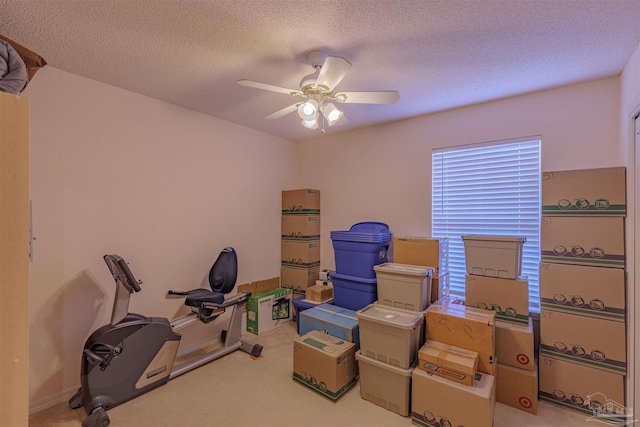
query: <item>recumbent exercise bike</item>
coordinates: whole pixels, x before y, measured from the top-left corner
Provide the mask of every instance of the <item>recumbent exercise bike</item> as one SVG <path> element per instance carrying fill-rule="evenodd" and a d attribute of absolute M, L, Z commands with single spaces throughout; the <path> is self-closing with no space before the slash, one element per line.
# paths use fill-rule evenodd
<path fill-rule="evenodd" d="M 159 317 L 150 317 L 128 312 L 131 294 L 141 290 L 139 281 L 135 279 L 124 259 L 117 255 L 105 255 L 104 259 L 116 283 L 116 292 L 110 324 L 101 327 L 92 333 L 85 342 L 81 364 L 81 387 L 69 401 L 70 408 L 74 409 L 84 406 L 88 416 L 82 424 L 83 427 L 107 427 L 110 423 L 106 410 L 154 389 L 178 376 L 239 349 L 257 357 L 262 353 L 262 346 L 242 339 L 242 315 L 250 293 L 244 292 L 225 299 L 225 295 L 234 289 L 237 277 L 237 254 L 233 248 L 226 247 L 219 255 L 209 271 L 210 290 L 202 288 L 183 292 L 169 290 L 168 295 L 186 296 L 184 304 L 191 307 L 191 312 L 172 321 Z M 181 337 L 176 331 L 198 321 L 205 323 L 211 322 L 228 308 L 233 308 L 228 329 L 222 331 L 221 341 L 223 345 L 217 349 L 185 364 L 173 367 Z"/>

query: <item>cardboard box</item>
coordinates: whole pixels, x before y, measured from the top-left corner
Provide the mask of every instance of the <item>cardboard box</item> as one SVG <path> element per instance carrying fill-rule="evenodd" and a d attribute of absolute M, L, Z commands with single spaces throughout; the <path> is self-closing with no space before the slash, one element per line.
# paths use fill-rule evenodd
<path fill-rule="evenodd" d="M 333 299 L 333 286 L 330 284 L 316 284 L 306 289 L 305 294 L 306 299 L 310 301 L 319 302 L 324 302 Z"/>
<path fill-rule="evenodd" d="M 325 303 L 305 310 L 300 313 L 300 335 L 303 335 L 310 331 L 315 330 L 324 331 L 333 336 L 355 343 L 357 348 L 359 348 L 360 338 L 358 318 L 355 311 Z"/>
<path fill-rule="evenodd" d="M 448 238 L 441 238 L 410 236 L 398 237 L 394 236 L 393 243 L 393 263 L 434 267 L 434 279 L 449 272 L 449 253 L 448 255 L 449 242 Z"/>
<path fill-rule="evenodd" d="M 541 189 L 542 203 L 542 214 L 546 216 L 567 215 L 594 216 L 626 216 L 626 180 L 624 167 L 607 168 L 546 172 L 542 173 Z"/>
<path fill-rule="evenodd" d="M 631 424 L 622 421 L 629 421 L 635 418 L 625 419 L 626 410 L 624 406 L 625 398 L 624 376 L 541 355 L 539 363 L 539 399 L 548 403 L 583 414 L 587 421 L 598 421 L 613 425 Z"/>
<path fill-rule="evenodd" d="M 320 266 L 320 239 L 315 239 L 313 240 L 282 240 L 281 245 L 281 262 L 282 266 L 301 266 L 305 267 Z"/>
<path fill-rule="evenodd" d="M 535 349 L 534 333 L 531 319 L 529 319 L 528 325 L 524 325 L 501 321 L 496 321 L 496 334 L 495 338 L 496 352 L 496 356 L 500 363 L 517 368 L 530 371 L 534 369 Z"/>
<path fill-rule="evenodd" d="M 249 292 L 254 295 L 266 292 L 280 287 L 280 277 L 275 277 L 270 279 L 262 280 L 240 285 L 237 286 L 238 293 L 245 292 Z"/>
<path fill-rule="evenodd" d="M 284 288 L 288 288 L 297 291 L 304 291 L 309 287 L 315 285 L 316 281 L 318 280 L 320 267 L 316 266 L 307 267 L 301 266 L 293 267 L 295 266 L 281 266 L 281 286 Z"/>
<path fill-rule="evenodd" d="M 461 305 L 444 302 L 432 305 L 426 310 L 426 339 L 437 341 L 477 352 L 479 356 L 478 370 L 490 374 L 494 374 L 495 344 L 495 312 L 475 308 Z"/>
<path fill-rule="evenodd" d="M 251 296 L 248 300 L 246 306 L 247 314 L 246 318 L 247 324 L 247 331 L 259 335 L 286 324 L 292 320 L 292 309 L 291 305 L 292 293 L 290 289 L 278 288 L 273 290 Z"/>
<path fill-rule="evenodd" d="M 426 372 L 420 369 L 415 369 L 412 374 L 412 400 L 411 409 L 412 423 L 421 427 L 444 426 L 493 427 L 495 400 L 495 385 L 494 376 L 478 373 L 476 381 L 474 386 L 467 386 Z"/>
<path fill-rule="evenodd" d="M 626 320 L 625 274 L 624 269 L 568 265 L 569 264 L 540 263 L 540 300 L 541 308 L 622 322 Z"/>
<path fill-rule="evenodd" d="M 297 189 L 295 190 L 288 190 L 282 191 L 282 214 L 288 214 L 293 213 L 320 214 L 320 191 L 313 189 Z"/>
<path fill-rule="evenodd" d="M 450 291 L 450 273 L 441 274 L 437 277 L 432 277 L 431 293 L 430 300 L 430 304 L 436 303 L 437 301 L 442 299 L 448 296 Z"/>
<path fill-rule="evenodd" d="M 360 381 L 360 392 L 361 398 L 367 400 L 384 408 L 404 416 L 410 415 L 411 377 L 415 364 L 409 368 L 405 369 L 382 362 L 373 358 L 366 357 L 359 350 L 355 355 L 358 362 Z"/>
<path fill-rule="evenodd" d="M 333 401 L 337 400 L 357 382 L 355 356 L 356 346 L 352 343 L 319 331 L 311 331 L 293 341 L 293 376 L 294 380 L 323 396 Z"/>
<path fill-rule="evenodd" d="M 624 224 L 624 218 L 618 217 L 551 217 L 543 216 L 541 222 L 541 260 L 545 263 L 556 263 L 603 267 L 611 267 L 624 269 L 625 265 Z"/>
<path fill-rule="evenodd" d="M 298 214 L 287 214 L 281 216 L 281 235 L 282 239 L 292 240 L 293 239 L 320 239 L 320 215 Z"/>
<path fill-rule="evenodd" d="M 625 374 L 627 365 L 626 352 L 626 336 L 624 323 L 548 310 L 542 310 L 540 322 L 540 353 L 552 357 L 580 364 L 621 374 Z"/>
<path fill-rule="evenodd" d="M 496 319 L 526 325 L 529 321 L 529 289 L 527 277 L 521 276 L 517 279 L 505 279 L 493 277 L 471 275 L 467 274 L 465 277 L 465 303 L 470 306 L 492 311 L 496 311 Z"/>
<path fill-rule="evenodd" d="M 461 235 L 464 244 L 466 272 L 470 274 L 511 279 L 517 279 L 521 274 L 523 245 L 526 240 L 526 237 L 514 236 L 478 235 Z"/>
<path fill-rule="evenodd" d="M 535 415 L 537 413 L 538 391 L 538 371 L 537 366 L 532 370 L 525 370 L 498 363 L 497 365 L 496 388 L 496 401 L 520 410 L 531 413 Z"/>
<path fill-rule="evenodd" d="M 431 340 L 427 340 L 418 353 L 419 363 L 418 368 L 423 370 L 453 381 L 471 386 L 473 385 L 478 363 L 478 353 L 474 351 L 468 350 Z"/>

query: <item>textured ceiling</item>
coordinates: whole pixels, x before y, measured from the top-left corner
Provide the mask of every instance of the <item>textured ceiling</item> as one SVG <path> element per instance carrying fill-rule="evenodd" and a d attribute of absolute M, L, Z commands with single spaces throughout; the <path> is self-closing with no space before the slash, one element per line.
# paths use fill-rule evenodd
<path fill-rule="evenodd" d="M 300 100 L 287 95 L 237 85 L 237 79 L 250 79 L 298 90 L 300 79 L 314 71 L 304 58 L 309 51 L 320 49 L 349 61 L 354 65 L 336 89 L 343 91 L 398 90 L 401 99 L 393 105 L 342 104 L 349 124 L 325 129 L 329 134 L 584 81 L 618 75 L 640 42 L 640 0 L 314 0 L 212 0 L 208 1 L 168 0 L 0 0 L 0 33 L 44 56 L 50 66 L 295 141 L 321 136 L 320 131 L 303 128 L 296 113 L 271 121 L 262 117 Z"/>

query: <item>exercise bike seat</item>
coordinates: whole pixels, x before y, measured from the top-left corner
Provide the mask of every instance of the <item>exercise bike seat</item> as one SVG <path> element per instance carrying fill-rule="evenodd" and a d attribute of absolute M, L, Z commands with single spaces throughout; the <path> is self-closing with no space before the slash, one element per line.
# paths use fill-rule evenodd
<path fill-rule="evenodd" d="M 198 309 L 200 321 L 207 323 L 214 319 L 218 316 L 211 317 L 215 308 L 224 307 L 225 295 L 233 290 L 235 286 L 237 278 L 237 255 L 234 248 L 228 247 L 223 249 L 216 260 L 211 267 L 208 278 L 211 290 L 201 288 L 192 290 L 187 292 L 184 304 Z"/>

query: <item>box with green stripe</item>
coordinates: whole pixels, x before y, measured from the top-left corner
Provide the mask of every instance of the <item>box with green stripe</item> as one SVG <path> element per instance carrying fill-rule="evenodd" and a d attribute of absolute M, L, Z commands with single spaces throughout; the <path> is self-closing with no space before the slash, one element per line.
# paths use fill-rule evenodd
<path fill-rule="evenodd" d="M 625 323 L 594 318 L 545 309 L 541 311 L 540 328 L 540 354 L 598 369 L 624 375 L 627 370 Z"/>
<path fill-rule="evenodd" d="M 317 330 L 313 330 L 294 340 L 293 345 L 293 379 L 313 391 L 333 401 L 339 400 L 357 381 L 355 353 L 357 348 L 353 343 Z"/>
<path fill-rule="evenodd" d="M 542 195 L 542 214 L 546 216 L 626 216 L 626 180 L 624 167 L 589 169 L 548 172 L 542 173 L 541 189 Z"/>
<path fill-rule="evenodd" d="M 528 325 L 529 321 L 529 293 L 528 278 L 524 276 L 514 279 L 508 279 L 467 274 L 465 277 L 465 304 L 469 306 L 476 307 L 496 312 L 496 319 L 519 324 Z"/>
<path fill-rule="evenodd" d="M 620 322 L 625 322 L 626 316 L 625 291 L 625 275 L 624 270 L 615 268 L 607 268 L 548 263 L 542 262 L 540 266 L 540 300 L 542 309 L 558 311 Z"/>
<path fill-rule="evenodd" d="M 600 267 L 625 268 L 624 217 L 581 217 L 577 216 L 555 217 L 543 216 L 541 222 L 541 238 L 540 245 L 542 262 Z"/>
<path fill-rule="evenodd" d="M 625 405 L 625 376 L 588 367 L 541 354 L 539 364 L 539 399 L 550 404 L 582 414 L 587 422 L 586 424 L 601 425 L 631 425 L 634 418 L 632 409 L 626 410 Z"/>

